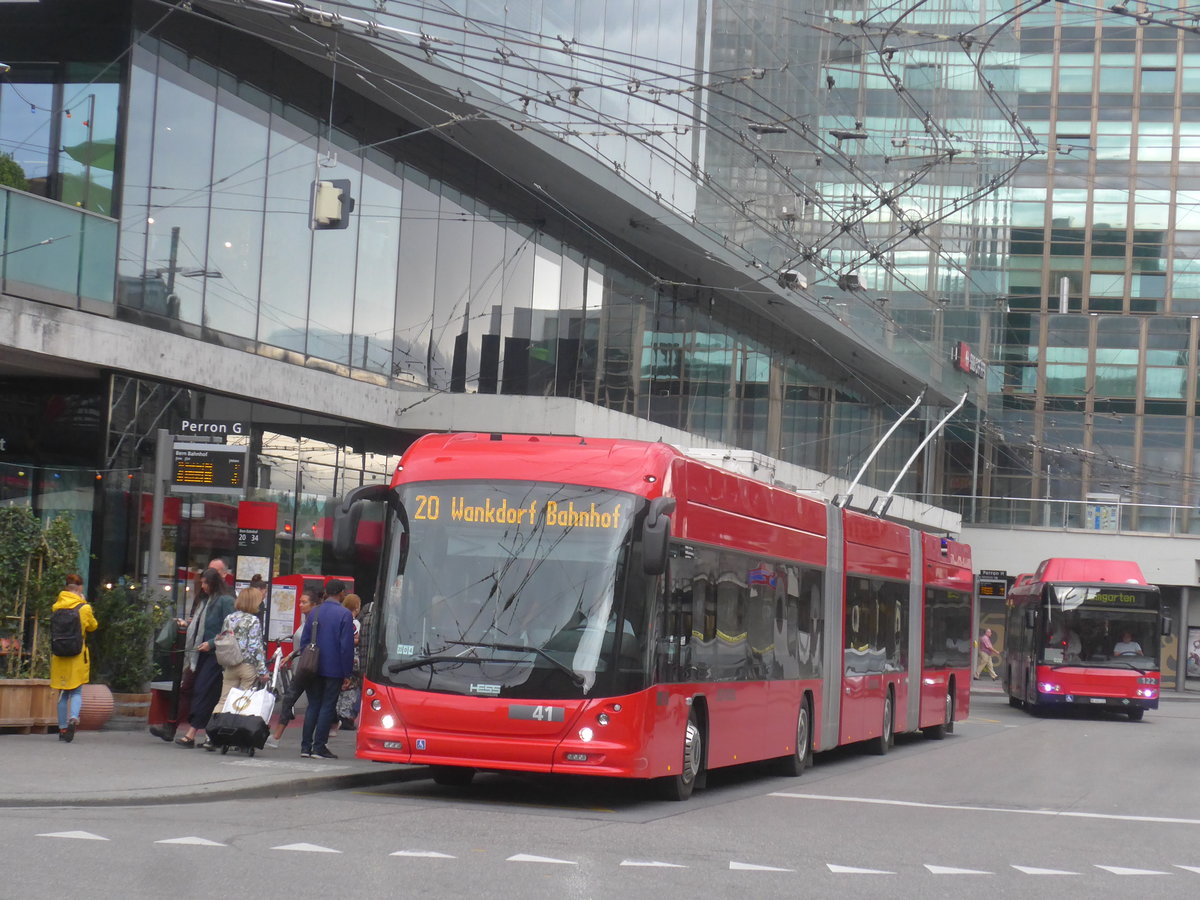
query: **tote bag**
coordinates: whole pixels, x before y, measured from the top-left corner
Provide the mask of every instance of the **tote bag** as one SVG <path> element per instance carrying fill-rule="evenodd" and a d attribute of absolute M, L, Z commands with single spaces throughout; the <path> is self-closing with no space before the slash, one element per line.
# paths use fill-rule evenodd
<path fill-rule="evenodd" d="M 241 689 L 236 687 L 231 689 L 222 711 L 226 713 L 232 713 L 245 716 L 257 716 L 265 722 L 269 722 L 274 707 L 275 697 L 268 689 Z"/>

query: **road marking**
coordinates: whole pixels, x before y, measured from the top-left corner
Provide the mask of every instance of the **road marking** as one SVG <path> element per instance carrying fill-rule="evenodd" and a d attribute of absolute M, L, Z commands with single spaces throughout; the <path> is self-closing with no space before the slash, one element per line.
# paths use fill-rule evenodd
<path fill-rule="evenodd" d="M 329 853 L 340 854 L 341 851 L 309 843 L 295 843 L 273 847 L 272 850 L 306 852 Z"/>
<path fill-rule="evenodd" d="M 512 862 L 521 862 L 551 864 L 570 865 L 577 865 L 578 863 L 574 861 L 523 854 L 517 854 L 505 860 Z"/>
<path fill-rule="evenodd" d="M 1162 871 L 1102 865 L 1095 866 L 1116 875 L 1166 875 L 1170 873 Z"/>
<path fill-rule="evenodd" d="M 826 864 L 830 872 L 836 874 L 869 874 L 892 875 L 896 874 L 895 872 L 880 870 L 834 865 L 836 864 Z"/>
<path fill-rule="evenodd" d="M 995 873 L 985 871 L 951 867 L 940 866 L 929 864 L 923 865 L 931 874 L 940 875 L 991 875 Z"/>
<path fill-rule="evenodd" d="M 1062 870 L 1051 869 L 1013 865 L 1012 867 L 1025 874 L 1034 875 L 1077 875 L 1081 873 Z"/>
<path fill-rule="evenodd" d="M 401 850 L 389 854 L 390 856 L 424 858 L 451 859 L 455 859 L 455 856 L 434 851 L 407 851 Z"/>
<path fill-rule="evenodd" d="M 228 845 L 196 836 L 190 836 L 171 839 L 166 839 L 155 841 L 158 844 L 187 845 L 224 847 Z"/>
<path fill-rule="evenodd" d="M 1200 825 L 1200 819 L 1169 817 L 1125 815 L 1036 809 L 1027 809 L 930 803 L 869 798 L 806 794 L 786 792 L 773 792 L 769 796 L 794 799 L 828 801 L 942 810 L 970 811 L 1107 820 L 1167 824 Z"/>
<path fill-rule="evenodd" d="M 687 868 L 683 865 L 657 861 L 648 861 L 630 860 L 628 859 L 621 862 L 619 866 L 636 867 L 650 867 L 673 868 Z"/>
<path fill-rule="evenodd" d="M 772 867 L 768 866 L 750 864 L 731 861 L 729 864 L 729 870 L 752 871 L 789 872 L 794 872 L 794 869 Z"/>
<path fill-rule="evenodd" d="M 1200 874 L 1200 867 L 1183 865 L 1176 864 L 1176 867 L 1198 874 Z"/>
<path fill-rule="evenodd" d="M 39 837 L 50 837 L 74 839 L 106 841 L 110 839 L 83 831 L 66 831 L 68 832 L 50 833 L 46 833 L 38 834 Z"/>

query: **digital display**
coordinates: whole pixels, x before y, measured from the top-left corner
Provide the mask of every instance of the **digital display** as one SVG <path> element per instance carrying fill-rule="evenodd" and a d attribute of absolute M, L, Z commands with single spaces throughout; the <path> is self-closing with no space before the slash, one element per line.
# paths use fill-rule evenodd
<path fill-rule="evenodd" d="M 628 515 L 625 500 L 607 500 L 583 502 L 531 499 L 515 503 L 502 496 L 498 499 L 491 492 L 475 498 L 464 491 L 448 491 L 443 494 L 426 493 L 416 494 L 413 518 L 417 520 L 450 521 L 458 525 L 492 526 L 496 525 L 543 526 L 547 528 L 621 530 Z"/>
<path fill-rule="evenodd" d="M 177 492 L 241 493 L 244 488 L 244 476 L 247 452 L 245 447 L 228 446 L 217 444 L 197 444 L 175 443 L 173 449 L 171 488 Z"/>
<path fill-rule="evenodd" d="M 1007 592 L 1007 581 L 986 580 L 980 579 L 977 586 L 977 592 L 980 597 L 1005 597 Z"/>

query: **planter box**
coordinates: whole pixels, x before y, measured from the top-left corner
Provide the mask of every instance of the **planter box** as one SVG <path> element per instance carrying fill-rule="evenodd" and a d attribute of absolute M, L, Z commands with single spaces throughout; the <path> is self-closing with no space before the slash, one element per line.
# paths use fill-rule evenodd
<path fill-rule="evenodd" d="M 0 679 L 0 730 L 28 733 L 32 730 L 43 731 L 48 727 L 57 727 L 56 691 L 51 690 L 49 679 Z"/>

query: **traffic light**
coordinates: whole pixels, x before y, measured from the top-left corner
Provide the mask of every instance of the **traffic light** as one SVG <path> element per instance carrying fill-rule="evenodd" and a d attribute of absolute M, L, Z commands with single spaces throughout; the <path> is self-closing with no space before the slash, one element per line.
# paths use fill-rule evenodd
<path fill-rule="evenodd" d="M 350 179 L 334 179 L 332 180 L 319 180 L 314 183 L 311 198 L 311 222 L 314 230 L 343 229 L 348 228 L 350 215 L 355 203 L 350 195 L 351 183 Z"/>

